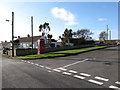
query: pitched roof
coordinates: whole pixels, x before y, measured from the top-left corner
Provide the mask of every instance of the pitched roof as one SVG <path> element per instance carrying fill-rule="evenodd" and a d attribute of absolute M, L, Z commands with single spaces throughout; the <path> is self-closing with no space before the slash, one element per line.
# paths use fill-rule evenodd
<path fill-rule="evenodd" d="M 9 44 L 11 43 L 9 42 L 3 42 L 0 44 L 4 47 L 5 47 Z"/>
<path fill-rule="evenodd" d="M 32 37 L 23 37 L 16 39 L 20 41 L 18 42 L 31 42 L 32 41 Z M 40 39 L 41 36 L 33 36 L 33 42 L 35 42 L 39 39 Z"/>

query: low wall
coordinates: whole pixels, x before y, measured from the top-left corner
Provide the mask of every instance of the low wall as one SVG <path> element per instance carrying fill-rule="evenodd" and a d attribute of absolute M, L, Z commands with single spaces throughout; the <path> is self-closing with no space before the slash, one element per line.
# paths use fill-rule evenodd
<path fill-rule="evenodd" d="M 83 46 L 77 46 L 65 47 L 57 47 L 45 49 L 46 54 L 48 52 L 60 51 L 65 50 L 80 49 L 81 48 L 92 47 L 96 45 L 85 45 Z"/>
<path fill-rule="evenodd" d="M 32 54 L 32 50 L 30 49 L 18 49 L 14 50 L 14 56 L 20 56 L 31 55 Z M 7 54 L 12 56 L 12 50 L 8 50 L 8 53 Z M 37 54 L 37 49 L 33 49 L 33 54 Z"/>
<path fill-rule="evenodd" d="M 30 49 L 16 49 L 15 52 L 16 52 L 16 56 L 21 56 L 28 55 L 37 54 L 37 49 L 32 49 L 34 50 Z"/>
<path fill-rule="evenodd" d="M 59 47 L 49 48 L 45 49 L 45 53 L 52 52 L 65 50 L 78 49 L 83 48 L 96 46 L 94 45 L 88 45 L 84 46 L 78 46 L 64 47 Z M 32 50 L 30 49 L 16 49 L 14 52 L 15 57 L 16 56 L 19 56 L 32 55 Z M 37 51 L 37 49 L 33 49 L 33 54 L 37 54 L 38 49 Z M 12 50 L 9 50 L 8 53 L 8 55 L 12 55 Z"/>

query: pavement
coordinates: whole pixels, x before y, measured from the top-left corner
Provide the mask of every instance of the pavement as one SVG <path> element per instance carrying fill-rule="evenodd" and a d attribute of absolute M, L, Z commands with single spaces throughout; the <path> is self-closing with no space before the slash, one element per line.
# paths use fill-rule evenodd
<path fill-rule="evenodd" d="M 108 48 L 102 49 L 88 52 L 79 54 L 78 55 L 74 55 L 63 57 L 59 57 L 48 59 L 28 60 L 12 59 L 4 57 L 2 57 L 2 88 L 110 88 L 118 90 L 120 89 L 120 80 L 118 71 L 118 67 L 120 63 L 118 56 L 118 47 L 110 47 Z"/>

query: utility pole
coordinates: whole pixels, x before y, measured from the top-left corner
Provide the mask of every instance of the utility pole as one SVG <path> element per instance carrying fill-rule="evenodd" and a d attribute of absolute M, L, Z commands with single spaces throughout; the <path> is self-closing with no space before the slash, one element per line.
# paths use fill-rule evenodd
<path fill-rule="evenodd" d="M 15 37 L 14 36 L 14 12 L 12 12 L 12 57 L 14 57 L 14 38 L 17 38 Z M 6 20 L 8 22 L 11 20 Z"/>
<path fill-rule="evenodd" d="M 14 57 L 14 12 L 12 12 L 12 57 Z"/>
<path fill-rule="evenodd" d="M 33 53 L 33 16 L 31 16 L 31 30 L 32 42 L 32 55 Z"/>

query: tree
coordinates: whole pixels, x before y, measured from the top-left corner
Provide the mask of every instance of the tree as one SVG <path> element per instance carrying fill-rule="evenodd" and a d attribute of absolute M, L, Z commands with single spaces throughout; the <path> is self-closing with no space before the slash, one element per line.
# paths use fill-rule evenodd
<path fill-rule="evenodd" d="M 87 40 L 92 40 L 91 34 L 92 36 L 93 33 L 88 29 L 83 29 L 79 30 L 75 31 L 77 32 L 73 32 L 73 36 L 76 38 L 77 42 L 78 45 L 85 44 L 87 44 Z"/>
<path fill-rule="evenodd" d="M 44 22 L 46 23 L 42 24 L 44 25 L 40 24 L 39 29 L 40 32 L 42 32 L 42 35 L 45 36 L 45 37 L 47 40 L 47 36 L 50 30 L 50 28 L 49 23 Z M 46 41 L 45 43 L 47 43 Z"/>
<path fill-rule="evenodd" d="M 12 41 L 14 42 L 15 49 L 16 48 L 18 48 L 20 44 L 20 42 L 18 38 L 17 40 Z"/>
<path fill-rule="evenodd" d="M 63 39 L 64 37 L 63 41 L 68 43 L 68 47 L 70 44 L 70 39 L 71 39 L 73 34 L 72 33 L 72 29 L 69 29 L 68 31 L 67 27 L 64 32 L 64 34 L 62 34 Z"/>
<path fill-rule="evenodd" d="M 73 32 L 74 37 L 81 38 L 85 40 L 91 39 L 93 38 L 89 36 L 93 34 L 89 29 L 82 29 L 80 30 L 76 31 L 78 32 Z"/>
<path fill-rule="evenodd" d="M 50 34 L 47 35 L 48 41 L 48 45 L 50 48 L 51 42 L 51 40 L 53 36 Z"/>
<path fill-rule="evenodd" d="M 99 34 L 99 40 L 102 41 L 106 42 L 107 38 L 107 32 L 103 31 Z"/>
<path fill-rule="evenodd" d="M 39 29 L 40 33 L 41 31 L 42 33 L 46 38 L 50 30 L 50 28 L 49 23 L 44 22 L 46 23 L 42 24 L 44 25 L 40 24 Z"/>

